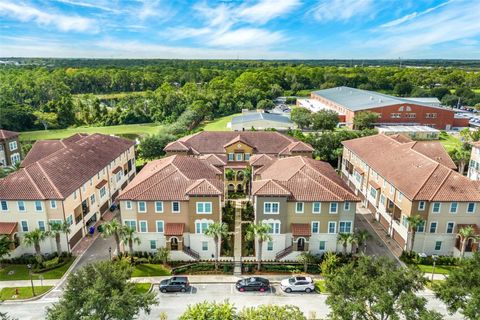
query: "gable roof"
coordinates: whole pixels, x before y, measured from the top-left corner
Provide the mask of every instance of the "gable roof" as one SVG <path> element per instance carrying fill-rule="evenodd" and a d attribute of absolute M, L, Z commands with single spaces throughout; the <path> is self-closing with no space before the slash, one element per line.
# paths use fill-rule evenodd
<path fill-rule="evenodd" d="M 149 162 L 137 175 L 118 197 L 119 200 L 142 200 L 146 201 L 163 200 L 188 200 L 188 196 L 201 195 L 206 195 L 215 196 L 223 194 L 223 183 L 218 177 L 219 173 L 217 169 L 205 161 L 197 158 L 186 156 L 175 155 Z"/>
<path fill-rule="evenodd" d="M 19 200 L 64 199 L 70 195 L 122 153 L 128 150 L 135 142 L 126 139 L 100 134 L 92 134 L 76 140 L 75 142 L 65 143 L 61 149 L 56 145 L 51 154 L 46 155 L 41 149 L 36 149 L 41 155 L 37 161 L 33 161 L 34 157 L 21 169 L 0 180 L 0 199 Z"/>
<path fill-rule="evenodd" d="M 268 167 L 259 173 L 260 179 L 252 182 L 252 193 L 255 195 L 288 196 L 289 200 L 300 201 L 360 201 L 358 199 L 328 163 L 299 156 L 281 158 L 276 160 Z"/>
<path fill-rule="evenodd" d="M 14 138 L 19 136 L 19 133 L 12 131 L 0 129 L 0 140 L 6 140 Z"/>
<path fill-rule="evenodd" d="M 480 190 L 479 185 L 444 165 L 445 159 L 440 162 L 423 153 L 429 153 L 428 146 L 414 147 L 416 142 L 402 143 L 382 134 L 345 141 L 341 143 L 351 151 L 381 176 L 411 200 L 442 201 L 480 201 Z"/>
<path fill-rule="evenodd" d="M 281 151 L 285 149 L 294 142 L 298 142 L 298 140 L 275 131 L 246 131 L 242 132 L 220 131 L 203 131 L 192 135 L 184 137 L 167 145 L 164 149 L 166 151 L 186 151 L 185 146 L 190 152 L 200 154 L 225 154 L 225 147 L 237 141 L 241 141 L 246 144 L 254 148 L 256 153 L 261 154 L 265 154 L 278 155 Z M 314 149 L 303 143 L 296 145 L 295 152 L 309 152 Z"/>

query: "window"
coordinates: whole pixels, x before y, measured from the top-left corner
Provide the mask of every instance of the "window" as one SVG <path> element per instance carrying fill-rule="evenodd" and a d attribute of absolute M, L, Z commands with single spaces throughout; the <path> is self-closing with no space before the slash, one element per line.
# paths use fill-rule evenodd
<path fill-rule="evenodd" d="M 157 220 L 156 223 L 156 232 L 159 233 L 163 233 L 164 231 L 164 221 L 160 220 Z"/>
<path fill-rule="evenodd" d="M 100 197 L 103 198 L 106 194 L 106 189 L 104 185 L 100 190 Z"/>
<path fill-rule="evenodd" d="M 196 207 L 196 213 L 199 214 L 211 214 L 212 212 L 212 203 L 210 202 L 197 202 Z"/>
<path fill-rule="evenodd" d="M 172 201 L 172 212 L 175 213 L 179 213 L 180 211 L 180 203 L 178 201 L 174 201 L 173 203 Z"/>
<path fill-rule="evenodd" d="M 436 241 L 435 244 L 435 248 L 434 250 L 436 251 L 440 251 L 442 246 L 442 241 Z"/>
<path fill-rule="evenodd" d="M 312 211 L 314 214 L 318 214 L 321 213 L 321 203 L 319 202 L 313 202 L 312 205 Z"/>
<path fill-rule="evenodd" d="M 119 171 L 116 175 L 116 182 L 119 182 L 122 178 L 122 171 Z"/>
<path fill-rule="evenodd" d="M 350 201 L 349 203 L 348 201 L 344 203 L 344 211 L 350 211 Z"/>
<path fill-rule="evenodd" d="M 319 244 L 319 250 L 321 251 L 325 251 L 326 249 L 326 241 L 320 241 Z"/>
<path fill-rule="evenodd" d="M 46 231 L 45 226 L 45 221 L 38 221 L 38 228 L 42 231 Z"/>
<path fill-rule="evenodd" d="M 35 201 L 35 210 L 38 212 L 44 211 L 43 210 L 42 202 L 40 201 Z"/>
<path fill-rule="evenodd" d="M 341 221 L 339 224 L 339 232 L 342 233 L 351 233 L 352 229 L 352 222 L 350 221 Z"/>
<path fill-rule="evenodd" d="M 457 213 L 458 205 L 458 203 L 456 202 L 452 202 L 450 205 L 450 213 L 454 214 Z"/>
<path fill-rule="evenodd" d="M 243 159 L 243 154 L 242 153 L 238 153 L 237 155 L 236 153 L 236 161 L 242 161 Z"/>
<path fill-rule="evenodd" d="M 145 233 L 148 232 L 148 226 L 147 221 L 141 220 L 139 222 L 139 230 L 141 233 Z"/>
<path fill-rule="evenodd" d="M 397 198 L 400 203 L 403 199 L 403 193 L 399 192 L 401 193 L 398 193 Z"/>
<path fill-rule="evenodd" d="M 8 206 L 7 201 L 3 200 L 1 201 L 0 202 L 1 210 L 4 211 L 8 211 Z"/>
<path fill-rule="evenodd" d="M 250 153 L 245 153 L 244 157 L 245 155 L 245 161 L 249 161 L 250 159 L 250 155 L 251 157 Z"/>
<path fill-rule="evenodd" d="M 437 229 L 437 222 L 431 222 L 430 225 L 430 233 L 436 233 Z"/>
<path fill-rule="evenodd" d="M 426 113 L 426 118 L 429 119 L 433 119 L 437 118 L 437 113 Z"/>
<path fill-rule="evenodd" d="M 28 222 L 26 221 L 21 221 L 21 228 L 22 232 L 28 232 L 29 230 L 28 226 Z"/>
<path fill-rule="evenodd" d="M 228 161 L 234 161 L 234 153 L 229 153 L 228 156 Z"/>
<path fill-rule="evenodd" d="M 419 201 L 418 206 L 418 210 L 420 211 L 424 211 L 425 209 L 425 203 L 426 205 L 425 201 Z"/>
<path fill-rule="evenodd" d="M 273 251 L 273 243 L 272 241 L 268 241 L 267 244 L 267 251 Z"/>
<path fill-rule="evenodd" d="M 417 227 L 417 232 L 424 232 L 425 230 L 425 221 L 422 221 Z"/>
<path fill-rule="evenodd" d="M 336 214 L 338 211 L 338 203 L 336 202 L 331 202 L 330 204 L 329 213 L 332 214 Z"/>
<path fill-rule="evenodd" d="M 277 202 L 265 202 L 264 205 L 264 214 L 279 214 L 279 203 Z"/>
<path fill-rule="evenodd" d="M 302 202 L 297 202 L 296 205 L 295 212 L 298 213 L 304 213 L 304 203 Z"/>
<path fill-rule="evenodd" d="M 157 249 L 156 240 L 150 240 L 150 248 L 151 250 L 155 250 Z"/>
<path fill-rule="evenodd" d="M 17 202 L 18 206 L 18 210 L 21 212 L 27 211 L 26 210 L 24 201 L 19 201 Z"/>
<path fill-rule="evenodd" d="M 163 202 L 161 201 L 156 201 L 155 204 L 155 212 L 158 213 L 163 213 Z"/>
<path fill-rule="evenodd" d="M 56 200 L 50 200 L 50 207 L 51 209 L 55 209 L 57 208 L 57 204 Z"/>
<path fill-rule="evenodd" d="M 404 116 L 406 116 L 406 118 L 411 118 L 409 119 L 416 118 L 416 113 L 408 113 Z"/>
<path fill-rule="evenodd" d="M 447 223 L 446 232 L 448 234 L 453 234 L 454 230 L 455 223 L 453 222 L 449 222 Z"/>
<path fill-rule="evenodd" d="M 435 202 L 433 203 L 432 212 L 435 213 L 439 213 L 441 209 L 441 203 L 437 202 Z"/>
<path fill-rule="evenodd" d="M 395 190 L 393 186 L 394 185 L 390 185 L 390 193 L 393 194 Z"/>
<path fill-rule="evenodd" d="M 311 224 L 311 232 L 314 234 L 318 234 L 319 232 L 319 227 L 320 223 L 317 221 L 313 221 Z"/>
<path fill-rule="evenodd" d="M 73 217 L 74 216 L 71 215 L 67 216 L 66 221 L 67 225 L 70 226 L 73 224 Z"/>
<path fill-rule="evenodd" d="M 73 198 L 74 200 L 78 198 L 77 197 L 76 189 L 73 193 Z"/>
<path fill-rule="evenodd" d="M 83 192 L 87 191 L 86 190 L 86 184 L 83 184 L 82 187 Z"/>
<path fill-rule="evenodd" d="M 92 206 L 95 202 L 96 200 L 95 194 L 92 194 L 90 197 L 90 202 Z"/>
<path fill-rule="evenodd" d="M 18 146 L 17 147 L 17 143 L 16 141 L 12 141 L 10 142 L 9 143 L 9 147 L 10 151 L 16 150 Z"/>
<path fill-rule="evenodd" d="M 127 210 L 131 210 L 132 208 L 132 202 L 130 201 L 126 201 L 125 205 Z"/>
<path fill-rule="evenodd" d="M 202 251 L 208 251 L 208 241 L 202 241 Z"/>
<path fill-rule="evenodd" d="M 136 220 L 126 220 L 125 219 L 124 224 L 130 228 L 134 229 L 136 232 Z"/>
<path fill-rule="evenodd" d="M 381 194 L 380 198 L 380 202 L 384 207 L 385 205 L 386 197 L 382 194 Z"/>
<path fill-rule="evenodd" d="M 408 219 L 407 217 L 402 215 L 402 225 L 407 228 L 408 228 L 408 223 L 409 225 L 408 220 Z"/>
<path fill-rule="evenodd" d="M 329 234 L 333 234 L 336 233 L 336 222 L 332 221 L 328 222 L 328 232 Z"/>
<path fill-rule="evenodd" d="M 401 118 L 401 113 L 391 113 L 391 118 L 395 119 L 400 118 Z"/>
<path fill-rule="evenodd" d="M 376 199 L 377 193 L 376 189 L 373 187 L 371 187 L 370 190 L 370 196 L 375 199 Z"/>
<path fill-rule="evenodd" d="M 468 203 L 467 206 L 467 213 L 473 213 L 475 212 L 476 204 L 474 203 Z"/>
<path fill-rule="evenodd" d="M 93 178 L 90 178 L 89 183 L 91 187 L 93 184 Z"/>
<path fill-rule="evenodd" d="M 280 234 L 280 222 L 269 222 L 271 223 L 267 223 L 270 227 L 269 234 Z"/>
<path fill-rule="evenodd" d="M 138 208 L 138 212 L 142 212 L 142 213 L 146 212 L 146 205 L 145 201 L 139 201 L 137 204 Z"/>
<path fill-rule="evenodd" d="M 208 228 L 208 227 L 211 223 L 212 222 L 202 221 L 198 221 L 195 223 L 196 227 L 196 233 L 199 234 L 205 233 L 205 232 Z"/>

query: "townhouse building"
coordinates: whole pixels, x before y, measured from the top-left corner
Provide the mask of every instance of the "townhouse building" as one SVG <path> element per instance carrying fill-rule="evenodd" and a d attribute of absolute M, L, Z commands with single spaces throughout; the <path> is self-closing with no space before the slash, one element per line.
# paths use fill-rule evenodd
<path fill-rule="evenodd" d="M 439 142 L 415 142 L 403 136 L 386 136 L 381 134 L 342 142 L 344 147 L 341 173 L 342 177 L 362 200 L 363 204 L 370 209 L 374 217 L 391 237 L 404 249 L 408 248 L 412 237 L 407 217 L 418 215 L 425 221 L 417 228 L 413 250 L 420 253 L 458 256 L 460 252 L 460 244 L 457 236 L 458 230 L 465 226 L 472 226 L 479 234 L 480 216 L 480 192 L 479 185 L 455 171 L 455 166 Z M 469 241 L 467 248 L 467 256 L 477 250 L 479 244 Z"/>
<path fill-rule="evenodd" d="M 480 142 L 476 142 L 472 144 L 472 146 L 471 155 L 469 165 L 468 172 L 467 174 L 469 179 L 479 181 L 480 179 Z"/>
<path fill-rule="evenodd" d="M 290 158 L 273 159 L 252 159 L 256 164 L 252 189 L 253 202 L 255 210 L 255 219 L 257 223 L 265 223 L 271 226 L 270 231 L 272 240 L 263 244 L 262 252 L 265 259 L 269 260 L 294 259 L 303 251 L 309 251 L 314 254 L 321 254 L 328 251 L 342 251 L 342 245 L 338 243 L 338 233 L 353 233 L 356 208 L 356 203 L 360 201 L 335 171 L 331 165 L 327 163 L 300 156 L 288 157 Z M 259 164 L 259 160 L 263 160 L 263 165 Z"/>
<path fill-rule="evenodd" d="M 142 251 L 155 251 L 162 246 L 170 249 L 172 260 L 210 259 L 214 257 L 215 248 L 213 239 L 204 234 L 208 225 L 221 220 L 221 213 L 223 205 L 223 172 L 204 160 L 192 157 L 180 155 L 174 155 L 148 163 L 126 188 L 118 198 L 120 205 L 122 223 L 136 230 L 141 241 L 140 245 L 135 245 L 135 250 Z"/>
<path fill-rule="evenodd" d="M 35 249 L 22 246 L 22 238 L 25 233 L 36 229 L 47 230 L 49 221 L 62 221 L 70 224 L 70 233 L 65 237 L 61 237 L 63 249 L 72 248 L 88 233 L 89 227 L 93 225 L 110 206 L 118 194 L 135 177 L 135 163 L 134 142 L 126 139 L 100 134 L 85 135 L 77 134 L 62 140 L 37 141 L 22 163 L 22 168 L 0 180 L 0 233 L 9 237 L 16 242 L 12 255 L 13 257 L 28 253 L 33 253 Z M 46 253 L 55 251 L 54 239 L 48 239 L 41 243 L 42 252 Z"/>
<path fill-rule="evenodd" d="M 11 166 L 21 161 L 21 151 L 19 139 L 19 133 L 11 131 L 0 129 L 0 167 Z"/>

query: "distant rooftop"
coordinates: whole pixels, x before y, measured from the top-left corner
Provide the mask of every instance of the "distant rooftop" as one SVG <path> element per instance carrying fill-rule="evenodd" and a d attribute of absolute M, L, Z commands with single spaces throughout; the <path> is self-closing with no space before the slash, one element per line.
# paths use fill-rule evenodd
<path fill-rule="evenodd" d="M 434 128 L 427 126 L 414 126 L 398 125 L 394 125 L 390 126 L 382 125 L 375 128 L 382 130 L 380 131 L 389 132 L 425 132 L 438 133 L 441 131 Z"/>
<path fill-rule="evenodd" d="M 331 110 L 331 108 L 330 108 L 319 101 L 314 99 L 297 99 L 298 104 L 303 107 L 313 112 L 317 112 L 321 110 Z"/>
<path fill-rule="evenodd" d="M 289 117 L 277 114 L 271 113 L 257 112 L 253 112 L 255 113 L 247 113 L 237 116 L 233 117 L 231 123 L 233 124 L 240 124 L 254 121 L 258 121 L 263 120 L 279 122 L 287 124 L 292 124 L 292 123 Z"/>

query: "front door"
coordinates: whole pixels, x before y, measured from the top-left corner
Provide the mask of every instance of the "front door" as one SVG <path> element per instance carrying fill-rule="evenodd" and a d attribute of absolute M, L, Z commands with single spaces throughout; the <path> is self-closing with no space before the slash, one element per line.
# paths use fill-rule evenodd
<path fill-rule="evenodd" d="M 304 251 L 305 249 L 305 239 L 303 238 L 299 238 L 297 242 L 297 251 Z"/>
<path fill-rule="evenodd" d="M 172 251 L 174 251 L 178 250 L 178 239 L 176 237 L 172 237 L 170 240 L 171 248 Z"/>

